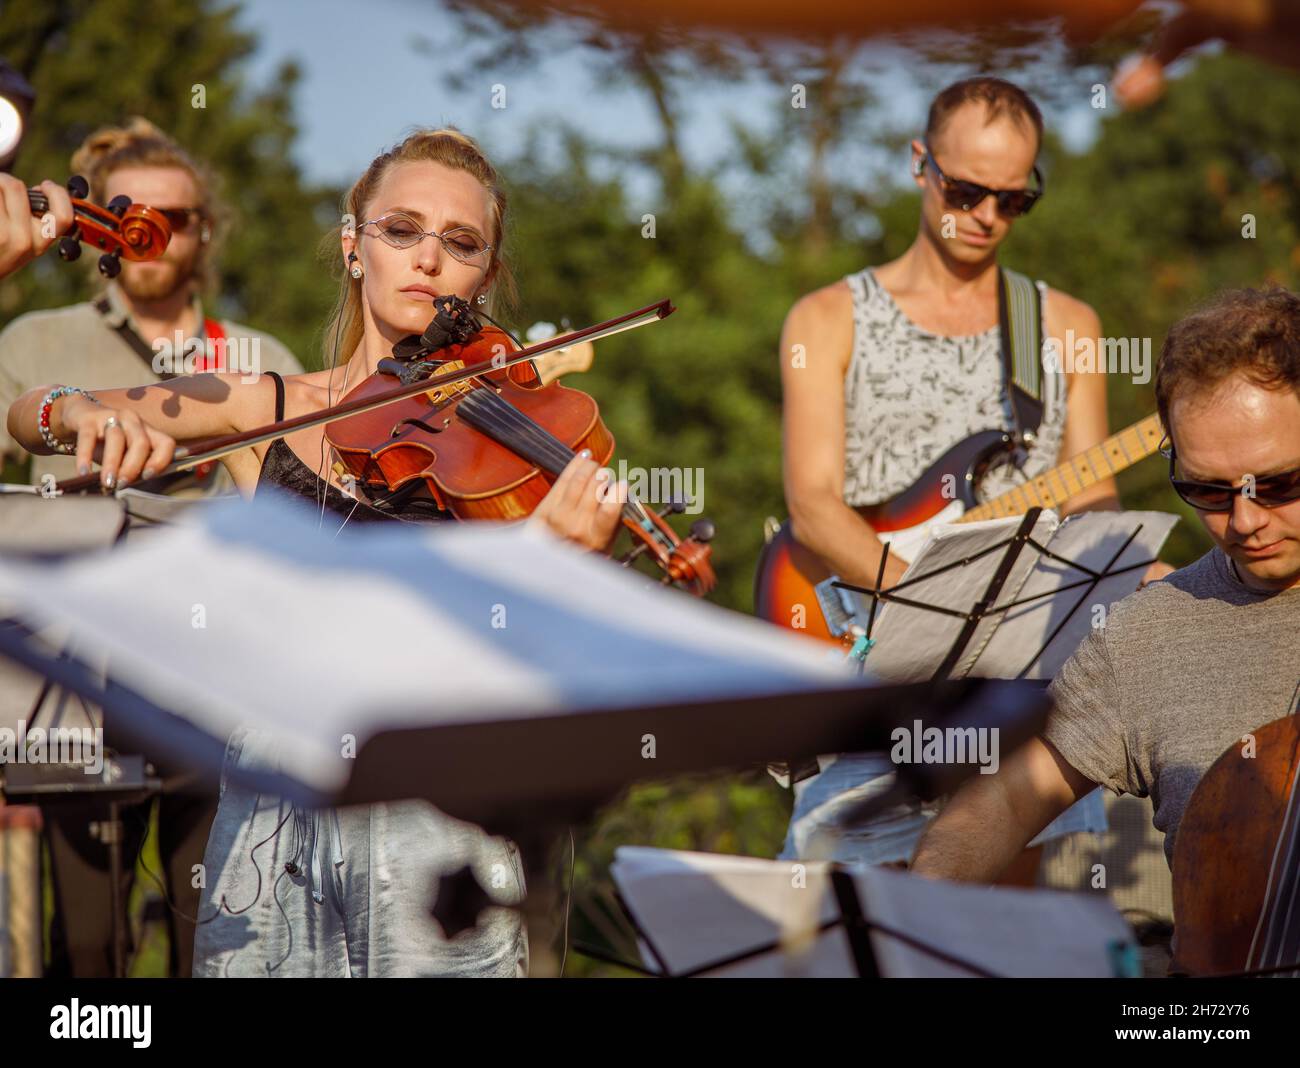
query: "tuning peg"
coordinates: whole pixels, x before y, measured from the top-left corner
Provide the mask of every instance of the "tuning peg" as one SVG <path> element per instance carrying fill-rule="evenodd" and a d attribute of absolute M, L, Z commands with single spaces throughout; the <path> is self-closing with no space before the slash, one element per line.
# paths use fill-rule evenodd
<path fill-rule="evenodd" d="M 120 195 L 115 197 L 106 205 L 106 209 L 111 213 L 120 219 L 131 206 L 132 202 L 130 198 L 124 195 Z"/>
<path fill-rule="evenodd" d="M 117 254 L 110 253 L 106 253 L 99 258 L 98 265 L 99 272 L 105 277 L 111 279 L 115 278 L 119 275 L 121 268 L 120 260 Z"/>
<path fill-rule="evenodd" d="M 687 502 L 679 498 L 673 498 L 658 514 L 660 518 L 664 518 L 671 514 L 679 514 L 685 511 Z"/>
<path fill-rule="evenodd" d="M 89 186 L 87 181 L 82 175 L 73 175 L 68 180 L 66 184 L 66 189 L 71 197 L 77 199 L 85 199 L 89 192 Z"/>
<path fill-rule="evenodd" d="M 644 542 L 639 542 L 627 553 L 617 561 L 622 567 L 628 567 L 648 549 Z"/>
<path fill-rule="evenodd" d="M 72 236 L 63 236 L 58 243 L 58 255 L 66 262 L 70 262 L 78 259 L 81 253 L 81 246 L 78 240 Z"/>
<path fill-rule="evenodd" d="M 690 538 L 696 542 L 707 543 L 712 540 L 716 532 L 715 524 L 709 519 L 703 518 L 693 522 L 690 527 Z"/>

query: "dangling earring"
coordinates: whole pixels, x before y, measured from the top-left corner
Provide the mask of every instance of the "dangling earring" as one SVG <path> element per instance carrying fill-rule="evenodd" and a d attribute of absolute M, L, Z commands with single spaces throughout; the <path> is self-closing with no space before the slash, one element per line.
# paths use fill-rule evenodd
<path fill-rule="evenodd" d="M 349 255 L 348 261 L 352 264 L 350 271 L 351 276 L 355 279 L 360 279 L 363 274 L 363 268 L 357 260 L 357 254 L 354 252 Z"/>

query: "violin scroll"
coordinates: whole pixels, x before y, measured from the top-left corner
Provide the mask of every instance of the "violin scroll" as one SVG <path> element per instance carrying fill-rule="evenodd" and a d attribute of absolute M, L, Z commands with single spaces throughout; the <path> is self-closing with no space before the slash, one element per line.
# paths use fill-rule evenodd
<path fill-rule="evenodd" d="M 624 525 L 631 533 L 636 545 L 618 561 L 625 568 L 647 552 L 664 572 L 664 583 L 677 585 L 698 596 L 705 596 L 716 587 L 716 577 L 711 564 L 711 548 L 708 543 L 714 538 L 716 527 L 710 519 L 700 519 L 692 523 L 688 537 L 681 539 L 666 521 L 667 515 L 685 512 L 686 502 L 675 499 L 658 513 L 634 503 L 629 515 L 625 509 Z"/>
<path fill-rule="evenodd" d="M 166 217 L 153 208 L 134 204 L 124 196 L 116 197 L 104 208 L 85 199 L 90 189 L 82 176 L 72 176 L 66 184 L 73 206 L 75 221 L 73 227 L 58 243 L 59 257 L 68 262 L 79 259 L 83 242 L 102 251 L 97 268 L 106 278 L 114 278 L 120 273 L 122 257 L 134 261 L 156 259 L 164 253 L 170 241 L 171 229 Z M 49 210 L 48 199 L 39 189 L 28 189 L 29 207 L 33 215 L 40 216 Z"/>

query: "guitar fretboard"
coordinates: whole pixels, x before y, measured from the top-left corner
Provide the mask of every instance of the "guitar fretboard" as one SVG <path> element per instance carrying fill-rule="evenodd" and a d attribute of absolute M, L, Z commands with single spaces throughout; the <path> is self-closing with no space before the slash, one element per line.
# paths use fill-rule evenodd
<path fill-rule="evenodd" d="M 957 521 L 964 522 L 1021 515 L 1033 507 L 1053 508 L 1084 491 L 1089 487 L 1116 474 L 1157 451 L 1163 434 L 1158 414 L 1152 414 L 1059 465 L 997 497 L 965 512 Z"/>

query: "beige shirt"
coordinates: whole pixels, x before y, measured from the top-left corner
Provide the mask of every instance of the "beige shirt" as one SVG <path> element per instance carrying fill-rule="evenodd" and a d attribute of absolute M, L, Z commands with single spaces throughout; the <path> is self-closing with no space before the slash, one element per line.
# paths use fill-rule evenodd
<path fill-rule="evenodd" d="M 101 315 L 92 302 L 22 315 L 0 332 L 0 460 L 22 460 L 27 454 L 7 432 L 7 410 L 24 391 L 45 384 L 75 385 L 92 391 L 154 383 L 163 379 L 113 328 L 125 320 L 134 325 L 118 288 L 110 284 L 105 293 L 110 306 L 107 314 Z M 278 372 L 285 375 L 303 373 L 303 366 L 284 345 L 273 337 L 236 322 L 219 320 L 228 340 L 227 368 Z M 76 476 L 74 457 L 61 455 L 33 456 L 29 481 L 37 485 L 47 472 L 59 480 Z M 204 493 L 233 492 L 233 484 L 220 464 L 200 486 Z M 203 310 L 196 297 L 194 307 L 197 322 L 203 323 Z M 166 361 L 162 356 L 154 365 L 166 371 Z"/>

